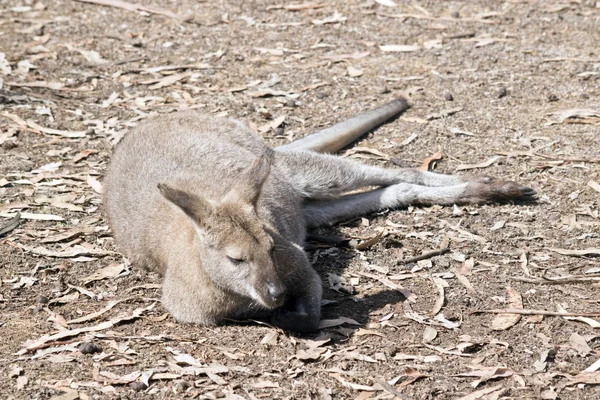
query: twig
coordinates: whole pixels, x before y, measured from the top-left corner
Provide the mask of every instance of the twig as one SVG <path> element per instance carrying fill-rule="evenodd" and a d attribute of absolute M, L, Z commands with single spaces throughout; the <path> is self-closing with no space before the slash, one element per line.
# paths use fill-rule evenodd
<path fill-rule="evenodd" d="M 547 159 L 560 161 L 571 162 L 597 163 L 600 163 L 600 158 L 594 158 L 576 157 L 554 156 L 543 154 L 535 154 L 538 156 Z"/>
<path fill-rule="evenodd" d="M 544 310 L 524 309 L 490 309 L 488 310 L 476 310 L 471 312 L 471 314 L 481 313 L 504 314 L 534 315 L 558 316 L 567 317 L 600 317 L 600 312 L 586 313 L 559 312 L 548 311 Z"/>
<path fill-rule="evenodd" d="M 580 276 L 564 277 L 550 278 L 544 277 L 540 278 L 522 277 L 512 277 L 510 278 L 516 281 L 529 283 L 540 284 L 558 284 L 575 283 L 596 282 L 600 281 L 600 274 L 591 274 L 588 276 Z"/>
<path fill-rule="evenodd" d="M 75 0 L 81 2 L 95 4 L 104 6 L 113 7 L 136 12 L 140 11 L 144 11 L 152 14 L 156 14 L 179 20 L 183 20 L 185 18 L 169 10 L 164 9 L 155 7 L 146 6 L 139 4 L 130 3 L 122 0 Z"/>
<path fill-rule="evenodd" d="M 423 253 L 420 255 L 412 257 L 402 260 L 398 261 L 398 264 L 407 264 L 412 263 L 440 255 L 442 255 L 450 251 L 451 250 L 447 247 Z"/>
<path fill-rule="evenodd" d="M 101 68 L 108 68 L 112 66 L 117 66 L 135 62 L 147 60 L 149 58 L 145 56 L 140 56 L 142 57 L 134 57 L 118 60 L 110 61 L 102 64 L 96 65 L 96 67 Z"/>

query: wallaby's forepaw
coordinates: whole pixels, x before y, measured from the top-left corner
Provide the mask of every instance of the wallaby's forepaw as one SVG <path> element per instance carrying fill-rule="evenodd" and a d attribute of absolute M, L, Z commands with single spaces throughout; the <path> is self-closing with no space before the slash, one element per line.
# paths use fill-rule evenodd
<path fill-rule="evenodd" d="M 292 331 L 300 333 L 314 333 L 317 329 L 319 320 L 319 316 L 302 311 L 292 311 L 280 308 L 275 310 L 275 311 L 271 318 L 270 322 L 274 325 L 286 331 Z"/>
<path fill-rule="evenodd" d="M 502 181 L 487 177 L 481 177 L 475 181 L 470 181 L 467 187 L 467 198 L 469 202 L 476 203 L 504 202 L 513 201 L 534 201 L 537 193 L 534 189 L 524 186 L 520 186 L 518 183 L 510 181 Z"/>

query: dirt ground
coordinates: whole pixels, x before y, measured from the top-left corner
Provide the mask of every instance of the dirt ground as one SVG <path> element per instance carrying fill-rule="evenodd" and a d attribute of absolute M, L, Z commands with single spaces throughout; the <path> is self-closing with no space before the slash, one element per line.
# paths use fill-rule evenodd
<path fill-rule="evenodd" d="M 130 10 L 78 1 L 0 1 L 0 233 L 0 392 L 3 398 L 58 399 L 118 398 L 345 399 L 600 399 L 599 280 L 600 112 L 600 3 L 593 1 L 327 1 L 308 3 L 253 1 L 143 1 L 144 9 Z M 438 172 L 486 174 L 517 181 L 538 190 L 538 203 L 453 207 L 415 207 L 373 215 L 316 233 L 353 239 L 340 244 L 308 242 L 309 256 L 324 280 L 325 298 L 334 302 L 323 307 L 323 329 L 314 336 L 294 336 L 255 321 L 210 328 L 178 324 L 160 306 L 160 277 L 131 265 L 116 252 L 100 202 L 101 181 L 114 143 L 141 120 L 187 108 L 244 120 L 273 144 L 281 144 L 391 100 L 400 93 L 410 96 L 413 107 L 342 154 L 377 166 L 417 166 L 440 150 L 444 158 L 430 163 Z M 447 246 L 448 250 L 413 263 L 409 258 Z M 483 313 L 479 311 L 508 309 L 528 315 Z"/>

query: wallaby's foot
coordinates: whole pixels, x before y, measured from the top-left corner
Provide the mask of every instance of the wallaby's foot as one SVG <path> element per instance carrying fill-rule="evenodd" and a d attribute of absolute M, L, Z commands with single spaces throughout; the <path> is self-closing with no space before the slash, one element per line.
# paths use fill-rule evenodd
<path fill-rule="evenodd" d="M 320 301 L 316 304 L 311 304 L 314 300 L 305 297 L 294 299 L 282 307 L 275 310 L 271 318 L 272 324 L 283 329 L 300 333 L 312 333 L 316 332 L 320 318 Z"/>
<path fill-rule="evenodd" d="M 286 331 L 293 331 L 299 333 L 314 333 L 317 329 L 319 321 L 319 317 L 311 314 L 305 311 L 292 311 L 281 308 L 276 310 L 271 318 L 270 322 L 274 325 Z"/>
<path fill-rule="evenodd" d="M 534 189 L 524 186 L 520 186 L 517 182 L 499 180 L 488 177 L 480 177 L 475 180 L 470 181 L 467 186 L 465 192 L 465 203 L 484 203 L 516 201 L 531 201 L 535 200 L 536 192 Z"/>

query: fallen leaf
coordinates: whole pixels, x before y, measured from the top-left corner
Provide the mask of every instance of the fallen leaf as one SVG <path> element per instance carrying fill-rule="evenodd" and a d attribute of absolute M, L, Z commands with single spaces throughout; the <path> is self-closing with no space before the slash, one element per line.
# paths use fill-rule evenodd
<path fill-rule="evenodd" d="M 354 333 L 354 336 L 366 336 L 371 335 L 383 337 L 385 336 L 381 333 L 371 330 L 360 328 Z"/>
<path fill-rule="evenodd" d="M 591 180 L 587 183 L 587 187 L 588 186 L 598 192 L 600 192 L 600 184 L 598 182 Z"/>
<path fill-rule="evenodd" d="M 250 385 L 252 388 L 259 389 L 276 388 L 280 388 L 279 383 L 274 382 L 270 381 L 259 381 L 261 382 L 254 383 Z"/>
<path fill-rule="evenodd" d="M 423 333 L 423 342 L 428 343 L 432 342 L 437 337 L 438 333 L 438 331 L 432 327 L 428 326 L 426 326 Z"/>
<path fill-rule="evenodd" d="M 585 124 L 600 123 L 600 111 L 589 109 L 569 109 L 567 110 L 559 111 L 551 113 L 550 115 L 554 115 L 558 117 L 558 121 L 551 121 L 546 123 L 545 126 L 564 123 L 576 123 Z"/>
<path fill-rule="evenodd" d="M 17 212 L 14 216 L 7 221 L 1 224 L 0 225 L 0 237 L 10 232 L 18 227 L 21 218 L 21 214 Z"/>
<path fill-rule="evenodd" d="M 183 20 L 187 19 L 171 11 L 166 9 L 138 4 L 130 3 L 123 0 L 75 0 L 81 2 L 113 7 L 135 12 L 143 11 L 148 13 L 162 15 L 174 19 L 183 21 Z"/>
<path fill-rule="evenodd" d="M 57 215 L 51 214 L 38 214 L 34 213 L 20 212 L 20 219 L 30 220 L 34 220 L 55 221 L 64 221 L 64 218 Z M 6 213 L 0 213 L 0 217 L 9 218 L 14 218 L 16 214 Z"/>
<path fill-rule="evenodd" d="M 422 48 L 418 45 L 381 45 L 383 46 L 379 46 L 380 50 L 384 52 L 412 52 L 420 50 Z"/>
<path fill-rule="evenodd" d="M 147 89 L 153 90 L 158 89 L 172 85 L 178 82 L 191 76 L 193 72 L 189 71 L 171 75 L 169 75 L 157 80 L 148 80 L 140 82 L 140 84 L 149 85 Z"/>
<path fill-rule="evenodd" d="M 104 314 L 110 310 L 119 303 L 127 301 L 133 298 L 128 298 L 124 299 L 118 300 L 113 300 L 109 301 L 105 307 L 101 310 L 95 312 L 78 318 L 67 321 L 67 324 L 77 324 L 85 322 L 96 319 Z"/>
<path fill-rule="evenodd" d="M 456 171 L 460 171 L 473 169 L 482 168 L 486 168 L 490 166 L 495 163 L 498 159 L 503 158 L 500 156 L 495 156 L 483 162 L 475 164 L 463 164 L 459 165 L 456 169 Z"/>
<path fill-rule="evenodd" d="M 109 329 L 122 322 L 134 320 L 138 318 L 144 313 L 154 308 L 157 303 L 153 303 L 145 308 L 138 308 L 134 310 L 129 314 L 122 315 L 96 325 L 90 326 L 69 330 L 62 331 L 58 333 L 50 335 L 46 335 L 36 340 L 26 342 L 23 349 L 19 350 L 15 355 L 23 355 L 39 348 L 49 342 L 53 342 L 70 337 L 77 336 L 83 333 L 92 332 Z"/>
<path fill-rule="evenodd" d="M 64 137 L 69 138 L 81 138 L 86 137 L 87 131 L 67 131 L 48 128 L 41 126 L 32 120 L 27 120 L 27 125 L 33 129 L 40 131 L 47 134 Z"/>
<path fill-rule="evenodd" d="M 455 114 L 463 110 L 462 106 L 449 109 L 443 110 L 437 113 L 433 113 L 426 116 L 426 120 L 429 121 L 444 118 Z"/>
<path fill-rule="evenodd" d="M 443 153 L 442 151 L 438 151 L 431 156 L 424 159 L 421 165 L 418 169 L 426 171 L 430 171 L 434 169 L 434 163 L 441 160 L 443 157 Z"/>
<path fill-rule="evenodd" d="M 90 248 L 79 245 L 73 247 L 63 251 L 57 251 L 51 250 L 41 247 L 32 247 L 18 243 L 15 243 L 24 250 L 34 254 L 48 257 L 65 258 L 72 258 L 82 256 L 98 256 L 102 257 L 117 254 L 114 252 L 97 248 Z"/>
<path fill-rule="evenodd" d="M 339 317 L 335 319 L 329 319 L 321 320 L 318 325 L 318 329 L 324 329 L 339 326 L 346 324 L 354 325 L 358 326 L 362 324 L 350 318 L 344 317 Z"/>
<path fill-rule="evenodd" d="M 494 319 L 491 324 L 491 330 L 504 330 L 508 329 L 518 323 L 521 317 L 520 315 L 516 314 L 498 314 Z M 508 305 L 513 309 L 522 309 L 523 305 L 522 298 L 519 292 L 510 287 L 506 288 L 508 295 Z"/>
<path fill-rule="evenodd" d="M 363 75 L 363 71 L 354 67 L 350 66 L 347 67 L 347 72 L 349 77 L 359 77 Z"/>
<path fill-rule="evenodd" d="M 596 371 L 594 372 L 582 372 L 577 375 L 570 378 L 569 379 L 568 385 L 581 384 L 579 383 L 590 384 L 600 384 L 600 371 Z"/>
<path fill-rule="evenodd" d="M 459 398 L 456 400 L 476 400 L 481 399 L 485 396 L 489 394 L 497 391 L 502 389 L 502 385 L 499 385 L 495 386 L 482 389 Z"/>
<path fill-rule="evenodd" d="M 121 276 L 128 269 L 126 264 L 122 263 L 123 264 L 114 263 L 105 267 L 86 277 L 81 279 L 84 285 L 86 285 L 91 282 Z"/>
<path fill-rule="evenodd" d="M 312 24 L 317 25 L 322 25 L 334 23 L 339 23 L 344 22 L 348 19 L 347 18 L 343 16 L 336 11 L 334 11 L 333 15 L 327 18 L 326 18 L 319 20 L 311 20 Z"/>
<path fill-rule="evenodd" d="M 573 332 L 569 338 L 569 342 L 572 348 L 578 352 L 581 357 L 586 357 L 592 350 L 585 339 L 577 333 Z"/>
<path fill-rule="evenodd" d="M 263 134 L 264 134 L 272 130 L 275 131 L 276 127 L 277 128 L 284 123 L 285 119 L 285 115 L 283 115 L 279 117 L 274 119 L 266 124 L 258 128 L 258 131 Z"/>
<path fill-rule="evenodd" d="M 101 194 L 103 193 L 103 187 L 101 183 L 95 178 L 91 176 L 88 176 L 87 178 L 87 182 L 88 184 L 96 193 Z"/>
<path fill-rule="evenodd" d="M 558 253 L 562 255 L 582 257 L 585 256 L 593 256 L 595 257 L 600 256 L 600 248 L 590 248 L 579 250 L 574 250 L 555 248 L 549 248 L 548 250 Z"/>
<path fill-rule="evenodd" d="M 388 7 L 396 7 L 397 5 L 394 1 L 390 0 L 375 0 L 375 2 L 381 5 Z"/>

